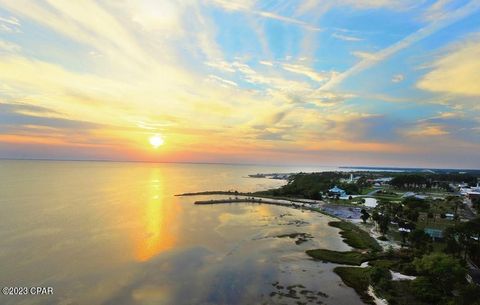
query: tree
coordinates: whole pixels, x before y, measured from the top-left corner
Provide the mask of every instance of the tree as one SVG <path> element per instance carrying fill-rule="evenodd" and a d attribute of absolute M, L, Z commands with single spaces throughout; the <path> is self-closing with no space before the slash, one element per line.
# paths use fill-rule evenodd
<path fill-rule="evenodd" d="M 389 288 L 392 277 L 391 273 L 388 268 L 375 266 L 371 269 L 369 274 L 371 282 L 376 286 L 382 288 L 380 289 L 384 289 Z"/>
<path fill-rule="evenodd" d="M 463 257 L 465 260 L 468 256 L 476 262 L 480 261 L 480 217 L 477 218 L 465 223 L 458 224 L 454 227 L 447 228 L 444 233 L 445 240 L 446 244 L 446 251 L 455 255 L 459 256 L 463 253 Z"/>
<path fill-rule="evenodd" d="M 455 305 L 480 305 L 480 287 L 474 284 L 469 284 L 460 288 L 459 294 L 455 299 Z"/>
<path fill-rule="evenodd" d="M 456 219 L 457 219 L 458 211 L 459 208 L 463 208 L 464 206 L 463 199 L 462 199 L 458 197 L 450 197 L 448 201 L 452 204 L 454 205 L 454 214 Z"/>
<path fill-rule="evenodd" d="M 443 236 L 444 234 L 444 240 L 446 245 L 445 248 L 445 252 L 453 255 L 459 257 L 461 253 L 462 249 L 462 247 L 458 241 L 456 235 L 457 237 L 457 232 L 455 227 L 449 227 L 444 230 Z"/>
<path fill-rule="evenodd" d="M 419 212 L 415 209 L 406 209 L 404 212 L 405 217 L 410 221 L 415 222 L 417 222 L 419 216 Z"/>
<path fill-rule="evenodd" d="M 322 172 L 320 173 L 299 173 L 290 176 L 287 184 L 279 188 L 264 192 L 264 193 L 279 196 L 292 196 L 308 198 L 319 196 L 320 192 L 325 192 L 335 185 L 339 184 L 341 178 L 345 178 L 345 174 L 336 172 Z M 310 198 L 314 200 L 318 198 Z"/>
<path fill-rule="evenodd" d="M 477 262 L 480 258 L 480 217 L 477 218 L 465 223 L 456 226 L 456 230 L 458 234 L 458 238 L 459 242 L 465 250 L 464 256 L 465 260 L 468 255 Z"/>
<path fill-rule="evenodd" d="M 412 281 L 411 286 L 414 293 L 417 298 L 430 304 L 438 304 L 441 298 L 441 292 L 438 286 L 433 283 L 428 277 L 419 276 L 414 280 Z"/>
<path fill-rule="evenodd" d="M 361 218 L 363 222 L 363 223 L 367 223 L 365 222 L 370 218 L 370 214 L 364 209 L 362 209 L 361 212 L 362 216 L 361 214 Z"/>
<path fill-rule="evenodd" d="M 409 234 L 409 241 L 412 248 L 413 248 L 417 255 L 421 255 L 427 252 L 428 248 L 428 245 L 431 240 L 429 236 L 422 230 L 421 229 L 417 229 L 415 230 Z"/>
<path fill-rule="evenodd" d="M 361 193 L 360 192 L 360 189 L 357 184 L 345 183 L 340 183 L 339 186 L 341 189 L 345 190 L 348 195 L 357 194 Z"/>
<path fill-rule="evenodd" d="M 434 219 L 434 214 L 432 212 L 428 212 L 427 215 L 427 219 L 433 219 Z M 428 220 L 427 220 L 427 224 L 428 224 Z"/>
<path fill-rule="evenodd" d="M 427 178 L 423 175 L 415 174 L 400 174 L 393 178 L 390 182 L 391 185 L 398 188 L 417 188 L 430 187 L 430 183 L 429 185 Z"/>
<path fill-rule="evenodd" d="M 387 214 L 383 215 L 382 214 L 378 223 L 380 232 L 384 235 L 388 233 L 389 226 L 390 220 L 390 216 Z"/>
<path fill-rule="evenodd" d="M 422 212 L 426 212 L 429 210 L 430 206 L 429 202 L 423 199 L 421 199 L 413 197 L 406 197 L 402 202 L 403 205 L 408 209 L 413 210 L 417 210 Z"/>
<path fill-rule="evenodd" d="M 400 233 L 402 238 L 401 247 L 404 247 L 406 244 L 406 239 L 408 235 L 408 232 L 406 228 L 402 227 L 400 227 L 399 230 Z"/>
<path fill-rule="evenodd" d="M 440 288 L 440 292 L 446 295 L 450 295 L 452 290 L 461 283 L 465 282 L 466 270 L 462 265 L 459 260 L 446 254 L 440 253 L 432 253 L 434 254 L 425 255 L 420 258 L 416 258 L 413 263 L 418 273 L 428 278 L 429 281 Z"/>
<path fill-rule="evenodd" d="M 476 209 L 477 212 L 480 213 L 480 197 L 475 197 L 471 199 L 472 205 L 474 209 Z"/>

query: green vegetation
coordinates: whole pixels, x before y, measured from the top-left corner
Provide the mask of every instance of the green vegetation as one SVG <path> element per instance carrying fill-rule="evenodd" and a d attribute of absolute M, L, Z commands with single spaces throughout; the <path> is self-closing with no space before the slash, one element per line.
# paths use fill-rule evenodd
<path fill-rule="evenodd" d="M 207 195 L 251 195 L 251 193 L 242 193 L 235 190 L 236 191 L 209 191 L 193 192 L 177 194 L 174 196 L 188 196 Z"/>
<path fill-rule="evenodd" d="M 361 188 L 356 184 L 352 183 L 341 183 L 337 185 L 337 186 L 342 189 L 345 190 L 348 195 L 358 194 L 361 192 Z"/>
<path fill-rule="evenodd" d="M 329 223 L 330 226 L 335 227 L 341 229 L 340 234 L 344 238 L 344 242 L 354 248 L 361 249 L 367 249 L 373 251 L 381 251 L 382 249 L 381 247 L 375 239 L 371 237 L 368 233 L 361 229 L 357 226 L 351 223 L 343 221 L 334 221 Z"/>
<path fill-rule="evenodd" d="M 371 277 L 372 283 L 379 294 L 387 299 L 390 304 L 408 305 L 406 304 L 466 304 L 462 301 L 467 297 L 462 289 L 469 286 L 465 279 L 466 271 L 459 260 L 442 253 L 435 253 L 433 254 L 425 255 L 420 258 L 415 259 L 411 265 L 414 266 L 417 277 L 415 280 L 398 282 L 379 282 L 375 283 Z M 457 290 L 456 295 L 452 292 Z"/>
<path fill-rule="evenodd" d="M 342 280 L 346 285 L 354 289 L 356 292 L 366 304 L 375 304 L 373 299 L 368 293 L 368 288 L 370 284 L 370 280 L 369 275 L 370 268 L 346 267 L 335 267 L 334 271 Z"/>
<path fill-rule="evenodd" d="M 404 174 L 394 177 L 393 180 L 389 183 L 393 186 L 397 188 L 410 189 L 426 188 L 430 185 L 428 184 L 428 180 L 425 175 L 415 174 Z"/>
<path fill-rule="evenodd" d="M 376 240 L 354 224 L 344 221 L 331 221 L 329 225 L 340 229 L 340 233 L 346 243 L 355 250 L 343 252 L 321 249 L 307 250 L 306 254 L 315 259 L 346 265 L 358 266 L 367 261 L 370 267 L 363 268 L 342 266 L 334 269 L 344 282 L 358 293 L 365 303 L 373 304 L 373 299 L 368 293 L 369 286 L 373 287 L 376 294 L 388 301 L 390 305 L 480 305 L 480 288 L 466 281 L 466 261 L 470 260 L 480 265 L 480 218 L 466 222 L 461 220 L 461 215 L 468 213 L 461 197 L 451 195 L 450 183 L 465 182 L 471 185 L 475 184 L 480 173 L 460 174 L 452 173 L 365 173 L 354 183 L 344 183 L 347 173 L 329 172 L 325 173 L 298 174 L 291 177 L 286 185 L 278 189 L 252 194 L 232 191 L 224 192 L 203 192 L 207 195 L 215 194 L 234 195 L 236 200 L 249 200 L 253 198 L 237 198 L 241 195 L 292 200 L 299 198 L 320 199 L 334 184 L 351 194 L 366 194 L 374 190 L 372 186 L 376 178 L 394 177 L 389 186 L 384 186 L 372 196 L 378 200 L 378 206 L 372 210 L 365 208 L 361 210 L 361 217 L 364 223 L 373 220 L 385 239 L 401 241 L 404 248 L 395 251 L 391 249 L 384 252 Z M 361 196 L 350 200 L 332 200 L 332 206 L 340 205 L 353 206 L 361 203 L 365 199 Z M 392 281 L 391 271 L 417 276 L 414 280 Z M 277 236 L 297 239 L 297 243 L 305 242 L 310 237 L 300 232 Z M 402 197 L 402 192 L 411 190 L 436 197 Z M 303 292 L 277 292 L 278 296 L 298 298 Z M 472 200 L 473 207 L 480 210 L 480 200 Z M 437 229 L 443 231 L 443 238 L 436 231 L 424 229 Z M 437 236 L 434 241 L 427 233 Z M 445 215 L 449 213 L 454 214 L 453 219 Z M 182 194 L 193 195 L 200 193 Z"/>
<path fill-rule="evenodd" d="M 362 209 L 361 212 L 362 216 L 361 214 L 361 218 L 364 224 L 365 224 L 368 219 L 370 218 L 370 214 L 364 209 Z"/>
<path fill-rule="evenodd" d="M 466 272 L 465 267 L 463 267 L 459 260 L 446 254 L 440 253 L 431 253 L 433 254 L 425 255 L 420 258 L 416 258 L 413 263 L 416 269 L 419 274 L 425 276 L 432 286 L 435 286 L 439 295 L 445 294 L 453 290 L 457 283 L 461 283 L 465 281 Z"/>
<path fill-rule="evenodd" d="M 419 213 L 419 215 L 418 219 L 416 223 L 416 228 L 421 229 L 430 228 L 443 230 L 456 224 L 456 222 L 450 219 L 443 218 L 438 214 L 434 214 L 432 213 L 429 215 L 429 213 Z M 432 215 L 434 217 L 428 217 Z"/>
<path fill-rule="evenodd" d="M 322 172 L 320 173 L 300 173 L 291 176 L 287 184 L 277 189 L 260 192 L 258 193 L 261 194 L 276 196 L 295 197 L 300 198 L 315 199 L 317 200 L 322 199 L 322 194 L 327 193 L 329 189 L 335 186 L 335 185 L 345 190 L 347 194 L 351 195 L 354 194 L 358 194 L 367 186 L 363 180 L 358 183 L 345 183 L 341 180 L 348 178 L 348 174 L 339 172 Z"/>
<path fill-rule="evenodd" d="M 306 253 L 313 258 L 334 263 L 354 265 L 359 265 L 364 262 L 378 257 L 375 253 L 380 251 L 382 249 L 375 239 L 371 237 L 368 233 L 359 228 L 355 225 L 344 221 L 331 221 L 328 225 L 341 229 L 340 233 L 346 243 L 352 247 L 360 250 L 367 250 L 363 252 L 357 251 L 352 251 L 342 252 L 323 249 L 307 250 Z"/>
<path fill-rule="evenodd" d="M 344 252 L 321 249 L 309 250 L 305 252 L 312 258 L 339 264 L 357 266 L 368 260 L 370 267 L 363 268 L 342 266 L 334 269 L 344 282 L 358 293 L 365 303 L 373 304 L 373 299 L 368 293 L 369 286 L 373 287 L 376 294 L 388 301 L 390 305 L 427 305 L 431 304 L 446 305 L 480 305 L 480 288 L 466 282 L 466 263 L 467 259 L 480 264 L 480 218 L 466 222 L 459 221 L 464 212 L 463 199 L 451 194 L 450 183 L 465 182 L 471 185 L 476 183 L 479 174 L 442 173 L 362 173 L 362 177 L 355 183 L 341 183 L 346 174 L 329 172 L 331 173 L 303 174 L 292 176 L 287 186 L 265 193 L 270 196 L 300 197 L 316 199 L 335 185 L 345 190 L 350 194 L 367 194 L 373 190 L 372 185 L 376 178 L 392 177 L 391 186 L 384 186 L 372 196 L 378 200 L 378 206 L 372 210 L 366 209 L 361 210 L 361 217 L 364 223 L 368 223 L 371 218 L 385 238 L 402 241 L 402 249 L 383 251 L 378 242 L 365 231 L 351 223 L 343 221 L 333 221 L 328 224 L 339 229 L 344 242 L 356 250 Z M 434 194 L 435 199 L 427 196 L 423 199 L 415 196 L 404 198 L 402 191 L 420 190 L 425 194 Z M 393 281 L 390 271 L 416 276 L 415 280 Z M 332 200 L 332 206 L 344 204 L 352 205 L 363 201 L 362 196 L 348 200 Z M 472 202 L 475 208 L 480 209 L 480 200 Z M 435 231 L 424 229 L 439 229 L 443 231 L 443 237 Z M 454 219 L 447 219 L 446 213 L 454 214 Z M 435 241 L 428 234 L 436 235 Z"/>
<path fill-rule="evenodd" d="M 366 304 L 374 304 L 372 299 L 368 292 L 368 286 L 373 286 L 376 294 L 387 300 L 389 304 L 400 305 L 423 305 L 436 304 L 455 305 L 480 304 L 480 289 L 476 286 L 467 283 L 465 279 L 466 271 L 460 261 L 446 254 L 438 253 L 427 255 L 405 264 L 411 267 L 410 271 L 417 274 L 417 278 L 409 281 L 392 281 L 390 270 L 402 265 L 402 260 L 397 255 L 404 256 L 404 254 L 394 254 L 394 257 L 370 261 L 371 267 L 364 268 L 352 267 L 336 267 L 333 271 L 339 275 L 344 283 L 355 290 Z"/>
<path fill-rule="evenodd" d="M 361 195 L 366 195 L 374 191 L 375 190 L 376 190 L 375 188 L 368 186 L 367 187 L 361 188 L 360 192 L 358 193 Z"/>
<path fill-rule="evenodd" d="M 478 197 L 476 197 L 472 199 L 472 204 L 473 208 L 478 212 L 476 213 L 480 213 L 480 198 Z"/>
<path fill-rule="evenodd" d="M 408 239 L 412 248 L 417 255 L 421 255 L 428 252 L 430 250 L 429 246 L 431 239 L 423 230 L 416 229 L 409 234 L 408 235 Z"/>
<path fill-rule="evenodd" d="M 445 246 L 445 251 L 449 253 L 458 258 L 462 257 L 465 259 L 468 257 L 478 265 L 480 262 L 480 217 L 478 217 L 471 221 L 463 223 L 458 224 L 454 227 L 451 227 L 445 230 L 444 235 L 446 247 Z"/>
<path fill-rule="evenodd" d="M 333 270 L 341 277 L 345 284 L 353 288 L 366 304 L 373 304 L 373 299 L 368 293 L 368 288 L 371 284 L 376 294 L 385 299 L 392 305 L 427 305 L 431 304 L 452 305 L 480 305 L 480 288 L 466 282 L 466 270 L 463 258 L 468 257 L 474 260 L 480 257 L 480 249 L 478 239 L 480 235 L 480 217 L 472 221 L 458 224 L 447 230 L 444 246 L 432 245 L 432 239 L 422 230 L 414 230 L 406 236 L 413 250 L 404 249 L 395 251 L 391 249 L 385 252 L 374 251 L 375 247 L 364 240 L 362 231 L 353 224 L 339 221 L 328 223 L 332 226 L 341 228 L 346 242 L 357 247 L 369 250 L 365 252 L 355 251 L 342 252 L 320 249 L 306 251 L 313 258 L 335 263 L 349 265 L 361 265 L 364 261 L 369 261 L 369 267 L 365 268 L 351 267 L 337 267 Z M 409 275 L 415 275 L 417 279 L 402 281 L 392 281 L 390 270 Z M 395 207 L 390 207 L 382 211 L 387 212 L 395 211 Z M 420 209 L 425 209 L 429 207 L 420 204 Z M 411 206 L 413 201 L 409 201 Z"/>
<path fill-rule="evenodd" d="M 195 201 L 194 204 L 199 205 L 221 204 L 228 203 L 262 203 L 262 199 L 246 198 L 231 198 L 229 199 L 219 199 L 217 200 L 213 199 L 211 200 Z"/>
<path fill-rule="evenodd" d="M 375 195 L 371 197 L 374 198 L 378 200 L 387 201 L 397 201 L 401 200 L 400 196 L 391 196 L 379 195 Z"/>
<path fill-rule="evenodd" d="M 366 254 L 356 251 L 341 252 L 324 249 L 316 249 L 314 250 L 307 250 L 306 253 L 313 258 L 316 259 L 333 263 L 341 264 L 354 265 L 360 265 L 364 262 L 375 258 L 375 256 L 367 253 Z"/>
<path fill-rule="evenodd" d="M 287 184 L 277 189 L 266 191 L 260 193 L 276 196 L 282 196 L 315 199 L 322 199 L 321 194 L 336 185 L 340 183 L 340 179 L 347 178 L 347 174 L 336 172 L 324 172 L 320 173 L 301 173 L 291 176 Z"/>
<path fill-rule="evenodd" d="M 477 183 L 478 174 L 450 173 L 403 173 L 401 174 L 396 174 L 394 178 L 390 183 L 393 186 L 399 189 L 429 189 L 433 187 L 442 189 L 446 191 L 452 191 L 449 184 L 452 183 L 466 183 L 470 185 L 473 185 Z"/>
<path fill-rule="evenodd" d="M 382 267 L 394 270 L 398 269 L 397 267 L 400 261 L 401 260 L 389 258 L 385 258 L 385 259 L 372 260 L 369 264 L 369 265 L 374 266 Z"/>

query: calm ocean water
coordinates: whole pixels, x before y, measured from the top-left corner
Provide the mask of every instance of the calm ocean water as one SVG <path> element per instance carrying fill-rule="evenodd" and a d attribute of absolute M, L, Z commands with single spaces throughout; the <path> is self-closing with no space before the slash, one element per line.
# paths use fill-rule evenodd
<path fill-rule="evenodd" d="M 55 288 L 52 296 L 0 296 L 0 304 L 119 305 L 130 304 L 295 304 L 299 300 L 272 294 L 280 291 L 272 285 L 277 282 L 284 287 L 301 284 L 314 293 L 326 293 L 315 300 L 324 304 L 363 304 L 353 290 L 343 285 L 341 281 L 332 271 L 335 265 L 312 261 L 304 254 L 304 250 L 323 247 L 334 250 L 349 250 L 339 237 L 338 230 L 327 225 L 330 218 L 316 213 L 268 205 L 239 204 L 204 206 L 194 206 L 193 201 L 206 196 L 190 197 L 174 197 L 177 193 L 211 190 L 228 190 L 251 191 L 278 187 L 285 182 L 276 180 L 247 178 L 248 174 L 260 173 L 330 170 L 335 168 L 287 168 L 231 165 L 92 162 L 14 161 L 2 160 L 0 164 L 0 286 L 47 286 Z M 297 246 L 293 239 L 275 237 L 287 233 L 311 233 L 315 238 Z"/>

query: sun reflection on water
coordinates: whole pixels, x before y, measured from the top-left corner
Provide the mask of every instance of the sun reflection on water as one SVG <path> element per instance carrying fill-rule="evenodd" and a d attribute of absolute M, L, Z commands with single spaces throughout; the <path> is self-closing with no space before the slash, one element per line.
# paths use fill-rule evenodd
<path fill-rule="evenodd" d="M 181 205 L 175 204 L 172 200 L 166 196 L 165 187 L 166 178 L 160 169 L 152 169 L 151 176 L 146 190 L 148 194 L 144 211 L 142 216 L 144 220 L 144 230 L 136 235 L 136 245 L 135 258 L 139 261 L 146 261 L 164 251 L 174 248 L 177 241 L 175 231 L 179 224 L 177 223 L 179 220 L 177 216 L 181 211 Z"/>

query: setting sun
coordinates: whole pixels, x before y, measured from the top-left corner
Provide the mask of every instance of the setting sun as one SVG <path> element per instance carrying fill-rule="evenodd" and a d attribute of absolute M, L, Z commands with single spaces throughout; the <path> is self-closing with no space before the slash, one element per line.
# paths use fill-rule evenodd
<path fill-rule="evenodd" d="M 154 135 L 149 138 L 149 143 L 155 148 L 157 148 L 163 145 L 164 143 L 164 142 L 163 138 L 159 135 Z"/>

